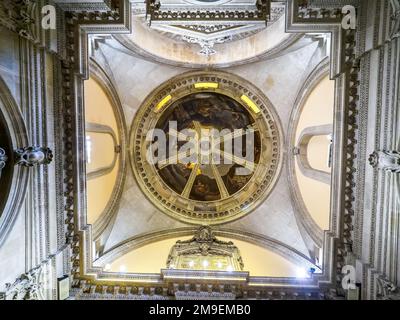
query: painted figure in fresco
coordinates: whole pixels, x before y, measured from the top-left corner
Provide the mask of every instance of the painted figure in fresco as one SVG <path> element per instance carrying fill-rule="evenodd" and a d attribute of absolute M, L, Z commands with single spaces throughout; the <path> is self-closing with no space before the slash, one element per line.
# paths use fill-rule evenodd
<path fill-rule="evenodd" d="M 214 93 L 197 93 L 188 96 L 182 100 L 178 101 L 179 103 L 170 107 L 171 112 L 161 119 L 156 126 L 168 134 L 170 121 L 176 121 L 178 132 L 187 129 L 194 129 L 194 122 L 200 123 L 203 128 L 213 128 L 221 131 L 225 129 L 232 131 L 236 129 L 244 129 L 252 125 L 254 121 L 246 109 L 233 99 L 223 95 Z M 190 194 L 190 199 L 200 201 L 213 201 L 221 199 L 219 188 L 211 171 L 204 164 L 195 179 Z M 192 168 L 186 164 L 179 163 L 169 165 L 159 170 L 159 173 L 168 186 L 180 195 L 182 193 L 188 181 Z M 239 166 L 235 163 L 228 165 L 224 164 L 218 165 L 219 171 L 222 172 L 221 177 L 229 194 L 232 195 L 244 187 L 250 179 L 253 174 L 237 176 L 234 170 Z M 261 150 L 259 137 L 254 146 L 256 154 L 256 160 Z M 178 141 L 178 149 L 186 143 L 185 141 Z M 246 144 L 242 143 L 243 155 L 246 151 Z"/>

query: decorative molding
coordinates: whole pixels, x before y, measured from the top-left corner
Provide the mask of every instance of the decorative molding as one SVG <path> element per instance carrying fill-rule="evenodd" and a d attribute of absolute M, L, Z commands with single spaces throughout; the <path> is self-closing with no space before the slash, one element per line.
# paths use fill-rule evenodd
<path fill-rule="evenodd" d="M 244 269 L 244 264 L 238 248 L 231 241 L 229 242 L 218 240 L 209 226 L 201 226 L 196 232 L 192 239 L 183 241 L 179 239 L 171 249 L 171 250 L 167 259 L 167 268 L 171 269 L 182 268 L 183 263 L 182 263 L 181 258 L 188 256 L 193 257 L 197 256 L 210 258 L 211 262 L 219 258 L 228 257 L 231 269 L 240 271 Z"/>
<path fill-rule="evenodd" d="M 400 153 L 397 151 L 375 151 L 370 155 L 369 160 L 369 162 L 372 167 L 380 170 L 389 171 L 393 173 L 400 173 Z"/>
<path fill-rule="evenodd" d="M 192 235 L 197 231 L 197 227 L 187 227 L 183 228 L 161 230 L 146 234 L 139 235 L 131 238 L 116 246 L 111 248 L 99 258 L 93 262 L 93 267 L 103 269 L 107 263 L 109 264 L 132 251 L 149 244 L 168 239 L 182 237 L 187 237 Z M 288 260 L 295 265 L 301 265 L 309 267 L 315 267 L 314 262 L 297 250 L 277 240 L 258 234 L 243 231 L 236 229 L 218 228 L 213 231 L 216 236 L 239 240 L 242 241 L 251 243 L 271 251 Z"/>
<path fill-rule="evenodd" d="M 15 164 L 26 167 L 33 167 L 39 165 L 47 165 L 51 163 L 53 159 L 53 155 L 52 150 L 46 147 L 41 147 L 33 146 L 35 147 L 29 146 L 31 147 L 26 147 L 18 149 L 14 151 L 15 159 Z"/>
<path fill-rule="evenodd" d="M 258 0 L 254 6 L 250 7 L 222 9 L 215 7 L 200 8 L 197 6 L 189 6 L 181 10 L 171 10 L 168 8 L 163 11 L 163 6 L 160 2 L 160 0 L 146 0 L 146 18 L 149 25 L 157 21 L 192 21 L 198 21 L 203 23 L 209 21 L 222 21 L 220 22 L 233 21 L 236 23 L 251 22 L 267 22 L 270 17 L 271 11 L 271 0 Z"/>
<path fill-rule="evenodd" d="M 56 280 L 57 280 L 56 263 L 57 255 L 62 254 L 67 248 L 65 245 L 59 250 L 55 254 L 51 255 L 38 266 L 23 274 L 12 283 L 7 283 L 5 287 L 5 292 L 0 292 L 0 298 L 2 295 L 4 300 L 43 300 L 56 299 L 57 295 Z"/>
<path fill-rule="evenodd" d="M 71 274 L 74 279 L 79 277 L 80 271 L 83 267 L 80 262 L 80 255 L 85 251 L 85 247 L 80 247 L 80 230 L 86 227 L 86 172 L 84 156 L 85 150 L 84 122 L 83 97 L 83 79 L 87 78 L 89 65 L 88 56 L 88 34 L 121 33 L 130 32 L 130 2 L 125 0 L 112 1 L 112 10 L 104 12 L 79 10 L 65 13 L 65 49 L 66 59 L 61 62 L 61 71 L 63 83 L 63 126 L 65 170 L 64 187 L 64 208 L 66 215 L 67 230 L 66 235 L 67 242 L 71 247 Z M 87 257 L 83 257 L 82 265 L 84 262 Z M 75 35 L 79 35 L 78 40 Z"/>
<path fill-rule="evenodd" d="M 229 292 L 214 292 L 210 290 L 210 293 L 208 290 L 207 292 L 203 291 L 177 291 L 175 292 L 175 296 L 176 300 L 235 300 L 236 296 L 235 293 Z M 212 289 L 212 285 L 211 288 L 209 289 Z"/>
<path fill-rule="evenodd" d="M 332 270 L 332 276 L 336 278 L 336 285 L 332 285 L 338 296 L 345 296 L 341 285 L 342 275 L 341 271 L 345 263 L 346 256 L 352 255 L 353 233 L 354 202 L 355 183 L 357 179 L 356 160 L 357 141 L 356 136 L 358 121 L 360 63 L 356 55 L 356 38 L 357 30 L 343 30 L 341 26 L 342 17 L 341 6 L 325 8 L 315 8 L 306 1 L 288 0 L 287 13 L 287 30 L 291 32 L 302 31 L 312 28 L 316 31 L 332 33 L 331 60 L 331 78 L 336 78 L 336 91 L 338 95 L 336 99 L 335 114 L 341 115 L 335 117 L 334 128 L 334 151 L 333 168 L 339 174 L 332 174 L 332 193 L 335 197 L 335 201 L 331 203 L 331 236 L 337 239 L 335 246 L 335 265 Z"/>
<path fill-rule="evenodd" d="M 190 19 L 183 21 L 172 22 L 168 21 L 158 21 L 149 28 L 142 26 L 141 18 L 144 14 L 144 10 L 134 9 L 134 23 L 138 24 L 137 33 L 146 33 L 146 38 L 153 35 L 157 38 L 163 37 L 167 41 L 172 40 L 182 51 L 186 51 L 191 58 L 189 60 L 172 56 L 170 58 L 163 54 L 163 50 L 153 50 L 148 45 L 143 46 L 135 41 L 136 35 L 128 36 L 117 36 L 116 40 L 125 48 L 118 48 L 122 51 L 134 56 L 139 56 L 149 61 L 154 61 L 175 66 L 194 69 L 207 68 L 212 64 L 213 68 L 225 68 L 264 60 L 286 54 L 289 50 L 294 51 L 305 44 L 301 43 L 292 46 L 302 35 L 288 35 L 284 33 L 284 22 L 285 2 L 272 2 L 271 15 L 266 26 L 264 22 L 252 23 L 244 23 L 236 20 L 223 22 L 217 20 L 201 23 Z M 219 39 L 224 39 L 231 42 L 238 41 L 238 47 L 242 47 L 249 53 L 233 62 L 227 45 L 215 45 L 219 48 L 218 55 L 214 57 L 199 55 L 198 59 L 191 51 L 193 46 L 188 46 L 182 42 L 182 38 L 197 42 L 201 42 L 206 45 Z M 282 40 L 273 47 L 263 50 L 262 47 L 268 48 L 268 42 L 263 41 L 265 37 L 274 39 L 282 36 Z M 206 5 L 208 11 L 212 11 L 218 8 L 233 8 L 230 4 L 222 4 L 216 7 L 216 3 L 211 4 L 201 3 Z M 250 43 L 258 43 L 262 46 L 256 46 L 259 54 L 254 55 L 254 46 L 250 46 L 244 39 L 251 37 Z M 182 7 L 168 7 L 175 12 L 181 11 Z M 191 10 L 193 6 L 184 3 L 185 8 Z M 269 28 L 275 23 L 279 24 L 279 27 Z M 141 7 L 142 3 L 136 6 Z"/>
<path fill-rule="evenodd" d="M 199 54 L 207 56 L 210 56 L 216 54 L 217 52 L 214 48 L 214 44 L 219 44 L 231 41 L 232 40 L 232 36 L 227 36 L 210 40 L 205 40 L 194 37 L 186 36 L 182 36 L 182 40 L 192 44 L 197 44 L 202 48 L 199 52 Z"/>
<path fill-rule="evenodd" d="M 192 6 L 185 1 L 178 6 L 173 6 L 157 1 L 148 1 L 141 11 L 138 6 L 134 11 L 134 15 L 140 17 L 144 15 L 150 27 L 160 32 L 163 36 L 174 39 L 183 40 L 190 43 L 198 43 L 202 44 L 204 54 L 213 47 L 212 42 L 218 43 L 218 40 L 224 39 L 224 42 L 242 39 L 249 37 L 259 32 L 272 25 L 284 15 L 285 7 L 284 2 L 274 2 L 266 1 L 258 1 L 255 3 L 238 3 L 233 7 L 231 3 L 218 3 L 202 2 Z M 263 20 L 256 16 L 257 6 L 263 12 L 267 13 Z M 195 42 L 190 42 L 189 39 L 198 40 Z M 249 17 L 253 15 L 253 20 Z M 154 15 L 158 16 L 153 19 Z M 213 50 L 210 51 L 215 54 Z M 245 18 L 246 15 L 250 16 Z"/>
<path fill-rule="evenodd" d="M 27 273 L 22 275 L 12 284 L 6 284 L 6 290 L 3 294 L 6 300 L 39 300 L 39 292 L 40 288 L 39 278 L 41 270 L 41 266 Z"/>
<path fill-rule="evenodd" d="M 61 9 L 66 12 L 72 12 L 95 11 L 104 12 L 111 11 L 113 7 L 114 6 L 112 4 L 113 0 L 84 0 L 80 1 L 72 0 L 54 0 Z"/>
<path fill-rule="evenodd" d="M 36 0 L 2 0 L 0 3 L 0 23 L 6 27 L 10 30 L 29 40 L 33 41 L 37 41 L 36 23 L 38 23 L 37 18 L 38 17 L 37 10 L 37 4 Z"/>

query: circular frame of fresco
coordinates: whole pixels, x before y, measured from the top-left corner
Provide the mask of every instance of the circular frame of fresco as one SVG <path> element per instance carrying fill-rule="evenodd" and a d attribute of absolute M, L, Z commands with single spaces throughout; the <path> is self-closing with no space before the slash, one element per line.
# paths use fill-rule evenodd
<path fill-rule="evenodd" d="M 132 167 L 136 180 L 146 197 L 160 210 L 170 216 L 183 222 L 206 225 L 221 224 L 243 217 L 263 202 L 273 189 L 281 170 L 283 137 L 279 118 L 273 106 L 260 90 L 238 76 L 222 72 L 213 72 L 200 71 L 187 73 L 169 80 L 151 93 L 145 100 L 136 114 L 131 130 L 130 153 Z M 186 143 L 196 141 L 193 145 L 205 143 L 202 139 L 190 141 L 189 132 L 195 132 L 197 138 L 207 136 L 207 146 L 214 129 L 224 133 L 217 148 L 209 148 L 217 151 L 204 154 L 203 149 L 194 154 L 187 151 L 182 152 Z M 165 134 L 165 139 L 156 138 L 155 130 Z M 223 139 L 231 136 L 231 148 Z M 148 155 L 154 155 L 160 159 L 156 161 Z M 161 149 L 161 144 L 167 147 Z"/>

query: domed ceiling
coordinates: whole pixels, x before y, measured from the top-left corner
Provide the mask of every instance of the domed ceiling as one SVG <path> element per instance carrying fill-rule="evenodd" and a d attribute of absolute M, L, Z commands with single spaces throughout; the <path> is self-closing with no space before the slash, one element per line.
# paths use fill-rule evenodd
<path fill-rule="evenodd" d="M 145 194 L 163 211 L 186 222 L 216 224 L 238 218 L 251 211 L 268 193 L 273 185 L 279 167 L 280 151 L 280 127 L 272 106 L 262 94 L 242 79 L 221 73 L 199 73 L 192 76 L 171 80 L 168 85 L 158 88 L 154 94 L 148 97 L 135 118 L 132 134 L 132 163 L 137 179 Z"/>
<path fill-rule="evenodd" d="M 145 246 L 168 241 L 163 254 L 168 255 L 171 243 L 193 235 L 200 226 L 209 226 L 216 235 L 236 242 L 241 241 L 265 248 L 307 268 L 313 265 L 317 270 L 321 264 L 323 230 L 315 221 L 327 221 L 330 213 L 320 209 L 319 203 L 327 198 L 310 198 L 316 213 L 309 212 L 309 202 L 298 189 L 304 187 L 295 178 L 301 174 L 296 170 L 297 151 L 302 145 L 295 133 L 321 124 L 306 119 L 300 128 L 293 124 L 300 119 L 305 102 L 297 97 L 306 97 L 315 84 L 328 75 L 329 36 L 311 35 L 294 35 L 285 32 L 284 2 L 271 2 L 271 14 L 260 19 L 246 16 L 234 26 L 229 26 L 228 20 L 217 20 L 215 15 L 204 16 L 201 12 L 241 10 L 248 13 L 257 9 L 255 1 L 176 1 L 160 1 L 153 12 L 138 1 L 133 3 L 133 34 L 108 37 L 99 35 L 91 37 L 91 73 L 101 80 L 100 84 L 117 97 L 111 103 L 121 116 L 116 133 L 129 138 L 120 140 L 120 162 L 130 164 L 119 171 L 115 196 L 107 197 L 106 209 L 93 224 L 94 264 L 103 269 L 117 258 Z M 232 38 L 223 43 L 214 43 L 215 54 L 203 54 L 198 43 L 189 43 L 181 37 L 191 35 L 211 39 L 227 34 Z M 199 18 L 181 19 L 179 15 L 169 14 L 156 17 L 155 13 L 169 10 L 183 12 L 199 9 Z M 325 91 L 318 94 L 318 110 L 329 115 L 322 107 L 333 110 L 333 102 Z M 315 138 L 307 149 L 324 151 L 324 159 L 329 146 L 327 140 L 317 146 Z M 313 230 L 312 234 L 300 224 L 306 219 Z M 246 266 L 255 266 L 253 258 L 244 260 Z M 98 107 L 93 103 L 93 112 L 98 112 Z M 100 203 L 92 196 L 89 201 Z M 326 91 L 333 90 L 333 86 L 327 86 Z M 129 269 L 134 271 L 135 260 Z M 309 76 L 313 85 L 307 85 Z"/>

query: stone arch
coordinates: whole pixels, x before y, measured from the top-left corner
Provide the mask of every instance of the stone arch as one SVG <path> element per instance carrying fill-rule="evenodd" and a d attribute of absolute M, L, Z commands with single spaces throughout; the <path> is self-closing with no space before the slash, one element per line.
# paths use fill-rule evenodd
<path fill-rule="evenodd" d="M 10 142 L 10 148 L 13 150 L 8 150 L 7 154 L 9 165 L 13 166 L 13 151 L 21 147 L 29 146 L 28 137 L 24 120 L 18 105 L 4 80 L 0 76 L 0 110 L 2 117 L 7 128 Z M 26 168 L 20 166 L 16 166 L 11 169 L 13 170 L 11 180 L 10 191 L 4 205 L 3 211 L 0 216 L 0 247 L 3 245 L 15 222 L 26 194 L 28 178 L 28 172 Z"/>

